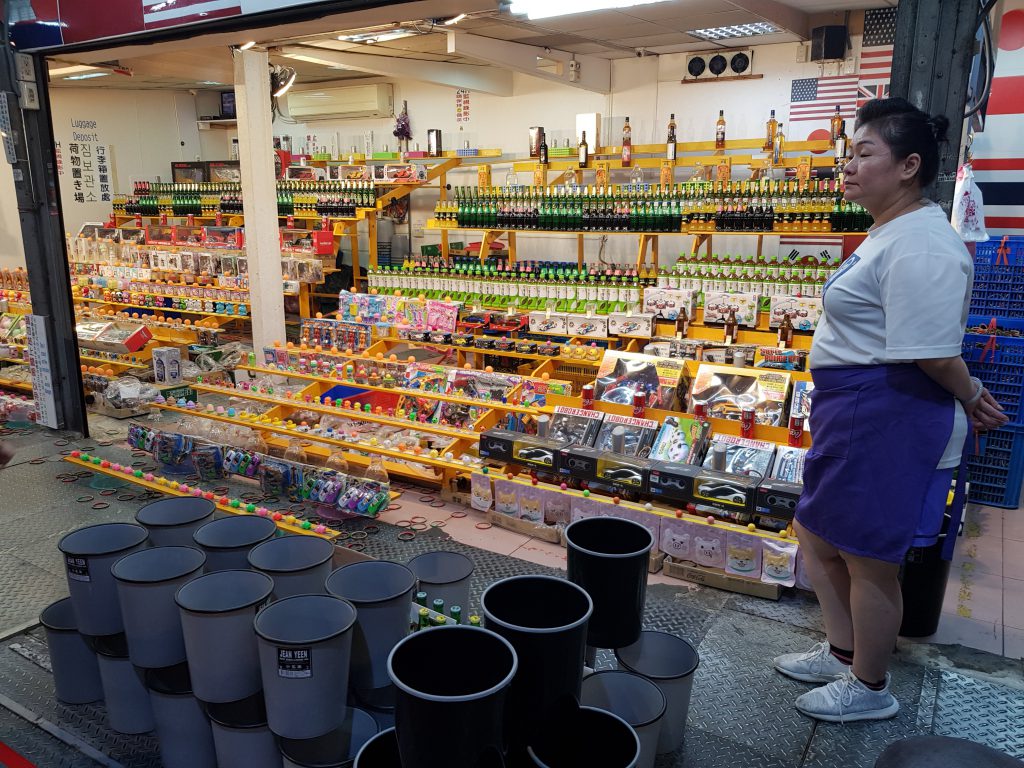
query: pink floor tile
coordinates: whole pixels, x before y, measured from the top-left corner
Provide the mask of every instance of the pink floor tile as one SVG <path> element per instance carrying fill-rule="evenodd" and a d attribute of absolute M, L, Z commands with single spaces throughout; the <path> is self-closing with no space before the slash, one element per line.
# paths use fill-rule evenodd
<path fill-rule="evenodd" d="M 1011 659 L 1024 659 L 1024 630 L 1008 627 L 1004 627 L 1004 650 L 1003 655 Z"/>
<path fill-rule="evenodd" d="M 1004 608 L 1003 621 L 1004 625 L 1020 630 L 1024 630 L 1024 581 L 1010 578 L 1003 578 L 1003 590 Z"/>
<path fill-rule="evenodd" d="M 976 505 L 968 505 L 965 517 L 965 523 L 966 537 L 992 537 L 1001 538 L 1003 534 L 1004 510 L 1000 508 Z"/>
<path fill-rule="evenodd" d="M 1003 653 L 1003 628 L 998 621 L 980 621 L 955 614 L 943 613 L 936 634 L 921 640 L 928 643 L 948 645 L 960 645 L 1000 655 Z"/>
<path fill-rule="evenodd" d="M 1003 623 L 1003 580 L 1001 576 L 965 568 L 960 569 L 953 567 L 951 571 L 943 605 L 943 611 L 979 621 Z"/>
<path fill-rule="evenodd" d="M 957 542 L 952 565 L 959 568 L 969 564 L 974 571 L 991 574 L 999 576 L 1003 575 L 1004 552 L 1002 539 L 994 536 L 984 536 L 976 538 L 963 537 Z"/>
<path fill-rule="evenodd" d="M 565 549 L 558 545 L 536 539 L 531 539 L 510 554 L 514 557 L 532 563 L 562 570 L 567 569 L 567 554 Z"/>
<path fill-rule="evenodd" d="M 1010 539 L 1003 539 L 1003 576 L 1008 578 L 1024 580 L 1024 541 L 1017 541 Z"/>
<path fill-rule="evenodd" d="M 1015 510 L 1005 510 L 1003 520 L 1003 534 L 1004 538 L 1020 541 L 1024 541 L 1024 509 L 1019 508 Z"/>

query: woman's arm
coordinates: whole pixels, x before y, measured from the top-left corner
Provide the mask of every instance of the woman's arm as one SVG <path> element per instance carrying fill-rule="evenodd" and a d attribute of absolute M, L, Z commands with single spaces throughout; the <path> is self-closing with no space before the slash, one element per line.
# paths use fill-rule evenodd
<path fill-rule="evenodd" d="M 1003 425 L 1009 419 L 1002 413 L 1003 409 L 988 392 L 977 379 L 972 378 L 966 365 L 960 356 L 946 358 L 924 359 L 916 361 L 917 365 L 938 384 L 948 391 L 962 403 L 966 414 L 976 429 L 994 429 Z"/>

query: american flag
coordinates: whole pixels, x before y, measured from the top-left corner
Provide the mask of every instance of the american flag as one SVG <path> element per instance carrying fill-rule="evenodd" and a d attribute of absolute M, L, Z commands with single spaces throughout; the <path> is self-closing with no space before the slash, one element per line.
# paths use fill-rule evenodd
<path fill-rule="evenodd" d="M 238 15 L 242 12 L 241 0 L 141 0 L 145 29 L 154 29 L 199 21 L 204 21 L 221 17 Z"/>
<path fill-rule="evenodd" d="M 827 129 L 830 118 L 834 114 L 836 106 L 840 106 L 840 114 L 846 119 L 853 119 L 856 110 L 858 77 L 855 75 L 798 79 L 792 81 L 789 117 L 791 123 L 809 121 L 822 122 Z"/>
<path fill-rule="evenodd" d="M 860 77 L 858 85 L 858 107 L 869 100 L 877 98 L 887 98 L 889 94 L 896 25 L 897 8 L 893 8 L 866 10 L 864 32 L 861 51 Z"/>

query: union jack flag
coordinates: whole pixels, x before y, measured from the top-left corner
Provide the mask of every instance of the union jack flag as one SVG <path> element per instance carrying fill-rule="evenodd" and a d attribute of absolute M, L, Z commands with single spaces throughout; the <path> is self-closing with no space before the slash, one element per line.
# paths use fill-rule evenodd
<path fill-rule="evenodd" d="M 858 83 L 858 108 L 869 100 L 879 98 L 889 98 L 891 73 L 896 26 L 896 8 L 866 10 L 864 32 L 861 51 L 860 76 Z"/>

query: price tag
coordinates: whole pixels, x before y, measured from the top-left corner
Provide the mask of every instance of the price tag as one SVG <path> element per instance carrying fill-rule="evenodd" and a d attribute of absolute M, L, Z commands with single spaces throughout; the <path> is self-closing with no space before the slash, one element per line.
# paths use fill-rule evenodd
<path fill-rule="evenodd" d="M 683 334 L 681 331 L 677 331 L 675 335 L 676 340 L 680 340 L 680 342 L 683 338 Z"/>

